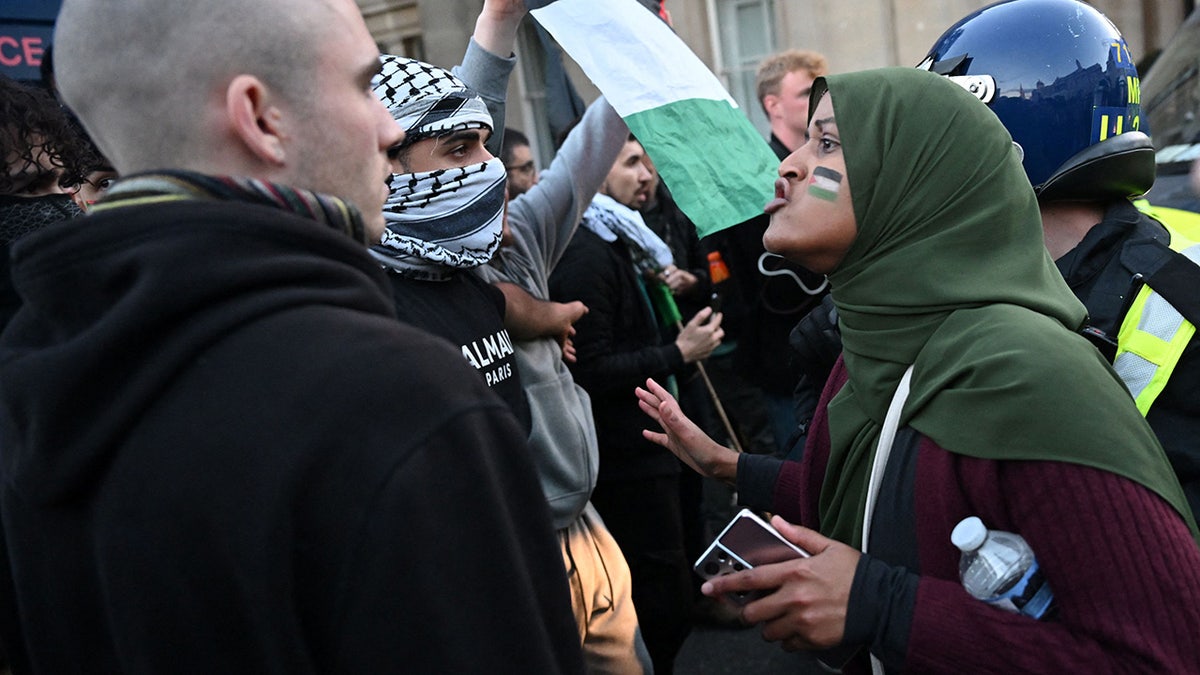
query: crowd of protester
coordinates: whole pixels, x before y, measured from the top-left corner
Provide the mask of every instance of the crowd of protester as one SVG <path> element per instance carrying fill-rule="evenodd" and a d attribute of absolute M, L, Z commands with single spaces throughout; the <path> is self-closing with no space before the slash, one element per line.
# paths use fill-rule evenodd
<path fill-rule="evenodd" d="M 505 126 L 505 101 L 526 0 L 485 0 L 461 63 L 450 69 L 378 50 L 352 0 L 65 1 L 40 85 L 0 78 L 0 244 L 0 655 L 12 672 L 471 672 L 667 674 L 697 622 L 751 628 L 788 650 L 812 651 L 841 672 L 1193 672 L 1200 647 L 1200 337 L 1200 215 L 1152 206 L 1154 144 L 1138 127 L 1137 72 L 1119 30 L 1078 0 L 1006 0 L 968 15 L 940 37 L 920 66 L 834 74 L 820 53 L 786 49 L 759 64 L 756 83 L 780 177 L 763 215 L 702 238 L 658 174 L 650 140 L 635 137 L 604 96 L 591 103 L 541 171 L 528 135 Z M 966 593 L 950 532 L 968 515 L 1026 539 L 1055 598 L 1045 617 L 1005 611 Z M 811 555 L 703 580 L 692 564 L 741 506 L 773 515 L 772 526 Z M 1055 106 L 998 85 L 1065 54 L 1079 67 L 1056 80 Z M 1036 23 L 1046 37 L 1019 53 L 1008 48 Z M 94 55 L 154 66 L 126 73 Z"/>

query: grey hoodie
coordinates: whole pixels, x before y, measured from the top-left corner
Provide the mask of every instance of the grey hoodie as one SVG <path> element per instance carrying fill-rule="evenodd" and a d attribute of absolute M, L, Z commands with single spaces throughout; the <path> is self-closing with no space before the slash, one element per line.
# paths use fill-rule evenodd
<path fill-rule="evenodd" d="M 501 249 L 491 265 L 479 268 L 479 273 L 488 281 L 510 281 L 541 299 L 549 299 L 548 279 L 575 232 L 584 210 L 602 183 L 629 135 L 626 125 L 603 98 L 592 104 L 535 186 L 510 202 L 508 219 L 515 243 Z M 517 362 L 531 411 L 532 427 L 529 442 L 556 529 L 566 527 L 580 515 L 594 488 L 599 462 L 598 447 L 589 396 L 577 385 L 562 358 L 561 346 L 552 338 L 544 338 L 516 343 Z"/>

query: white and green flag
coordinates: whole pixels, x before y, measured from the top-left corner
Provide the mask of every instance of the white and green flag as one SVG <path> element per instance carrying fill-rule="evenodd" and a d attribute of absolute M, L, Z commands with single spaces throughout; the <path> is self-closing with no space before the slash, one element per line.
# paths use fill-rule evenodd
<path fill-rule="evenodd" d="M 634 0 L 557 0 L 530 12 L 580 66 L 646 148 L 680 208 L 695 224 L 701 237 L 760 215 L 764 206 L 772 197 L 779 160 L 717 79 L 667 25 Z"/>

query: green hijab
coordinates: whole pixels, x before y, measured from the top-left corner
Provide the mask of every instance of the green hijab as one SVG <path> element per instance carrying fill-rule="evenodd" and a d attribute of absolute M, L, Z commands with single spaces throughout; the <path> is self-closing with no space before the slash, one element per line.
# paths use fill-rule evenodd
<path fill-rule="evenodd" d="M 828 77 L 814 84 L 810 111 L 826 91 L 832 98 L 858 230 L 858 237 L 830 279 L 839 314 L 849 381 L 828 406 L 832 450 L 819 502 L 822 531 L 855 547 L 861 540 L 866 488 L 884 415 L 904 370 L 914 363 L 910 395 L 900 419 L 950 452 L 987 459 L 1066 461 L 1106 470 L 1139 482 L 1167 500 L 1197 531 L 1178 482 L 1158 442 L 1119 379 L 1097 351 L 1077 333 L 1087 312 L 1067 287 L 1045 249 L 1038 206 L 1008 133 L 990 109 L 955 83 L 928 72 L 910 68 L 887 68 Z"/>

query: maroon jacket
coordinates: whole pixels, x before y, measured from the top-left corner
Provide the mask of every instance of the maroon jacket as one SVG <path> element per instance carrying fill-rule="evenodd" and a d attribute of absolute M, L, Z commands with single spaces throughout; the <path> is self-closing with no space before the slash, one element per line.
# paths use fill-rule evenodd
<path fill-rule="evenodd" d="M 871 528 L 885 539 L 892 537 L 891 557 L 895 557 L 896 532 L 907 538 L 908 571 L 891 567 L 898 582 L 865 587 L 910 597 L 907 602 L 864 592 L 860 583 L 866 564 L 858 566 L 848 622 L 874 621 L 868 639 L 877 653 L 884 636 L 905 638 L 902 663 L 892 659 L 888 672 L 971 673 L 1189 673 L 1200 672 L 1200 550 L 1184 521 L 1172 507 L 1151 491 L 1116 474 L 1063 462 L 985 460 L 954 454 L 911 430 L 908 501 L 882 498 Z M 1030 543 L 1054 592 L 1058 611 L 1052 619 L 1040 621 L 999 610 L 969 596 L 958 579 L 959 552 L 949 541 L 954 524 L 971 514 L 981 517 L 990 528 L 1017 532 Z M 775 481 L 771 510 L 793 522 L 817 529 L 819 496 L 829 454 L 828 401 L 848 380 L 840 358 L 824 391 L 802 462 L 784 462 Z M 864 655 L 847 666 L 846 672 L 871 672 Z M 896 565 L 886 550 L 866 558 L 874 564 Z M 910 608 L 908 616 L 897 616 L 896 607 Z"/>

